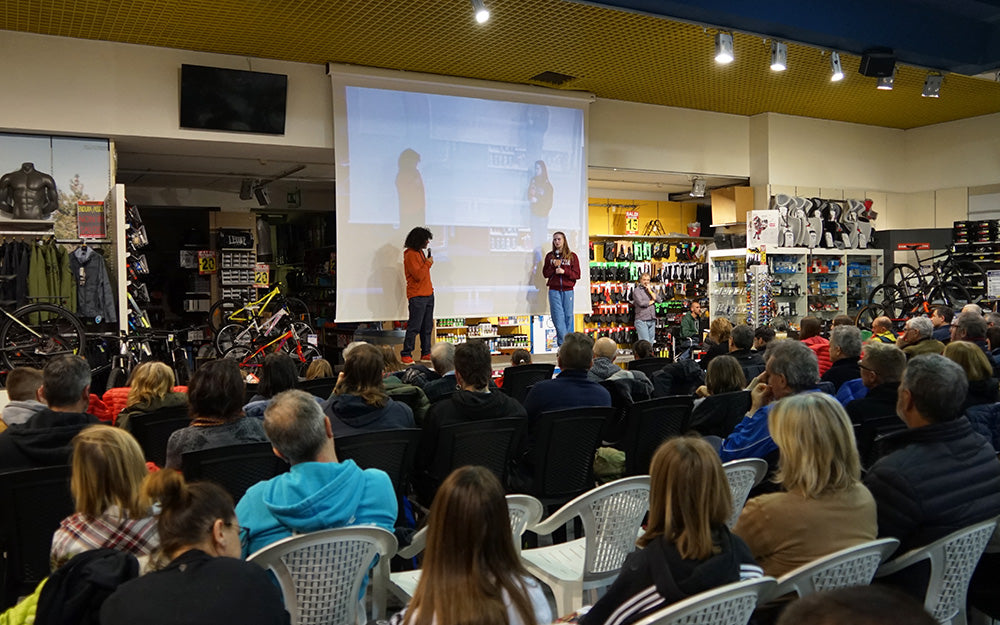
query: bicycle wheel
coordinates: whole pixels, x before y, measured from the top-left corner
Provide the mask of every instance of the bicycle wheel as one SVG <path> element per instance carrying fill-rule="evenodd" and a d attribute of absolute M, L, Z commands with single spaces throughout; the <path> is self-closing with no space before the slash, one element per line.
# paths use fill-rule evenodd
<path fill-rule="evenodd" d="M 297 322 L 303 322 L 311 326 L 311 315 L 307 305 L 300 299 L 292 297 L 287 297 L 285 300 L 285 307 L 288 309 L 290 317 Z"/>
<path fill-rule="evenodd" d="M 323 356 L 316 347 L 305 343 L 299 343 L 301 346 L 301 354 L 293 343 L 292 348 L 288 353 L 290 357 L 294 360 L 300 376 L 304 376 L 310 364 L 315 360 Z"/>
<path fill-rule="evenodd" d="M 8 369 L 18 367 L 30 367 L 43 368 L 48 360 L 56 356 L 68 354 L 81 354 L 86 342 L 86 336 L 83 326 L 73 313 L 61 307 L 49 304 L 30 304 L 7 314 L 8 318 L 0 328 L 0 347 L 4 364 Z"/>
<path fill-rule="evenodd" d="M 215 334 L 214 340 L 214 344 L 218 353 L 223 354 L 232 347 L 237 345 L 246 346 L 251 343 L 255 335 L 254 329 L 238 324 L 233 323 L 226 325 Z"/>
<path fill-rule="evenodd" d="M 956 309 L 960 308 L 974 301 L 968 290 L 962 285 L 956 282 L 943 282 L 931 289 L 928 300 L 932 305 L 943 304 Z"/>
<path fill-rule="evenodd" d="M 987 293 L 987 276 L 985 270 L 978 264 L 972 261 L 962 261 L 949 262 L 942 270 L 941 275 L 942 281 L 956 283 L 964 287 L 972 298 L 971 302 L 977 302 L 985 297 Z"/>
<path fill-rule="evenodd" d="M 233 323 L 241 325 L 245 325 L 244 321 L 235 320 L 229 318 L 231 314 L 243 307 L 243 303 L 238 300 L 225 299 L 215 302 L 211 307 L 208 314 L 208 325 L 213 334 L 216 333 L 226 325 Z"/>
<path fill-rule="evenodd" d="M 883 284 L 894 286 L 902 290 L 905 295 L 909 297 L 914 295 L 922 290 L 922 279 L 918 270 L 910 264 L 902 263 L 898 263 L 893 265 L 886 273 Z"/>
<path fill-rule="evenodd" d="M 227 350 L 222 356 L 225 359 L 235 360 L 244 378 L 247 383 L 255 383 L 259 382 L 260 373 L 264 358 L 263 354 L 252 350 L 248 347 L 240 345 L 236 345 Z"/>
<path fill-rule="evenodd" d="M 894 285 L 882 284 L 874 288 L 869 295 L 869 302 L 867 307 L 879 312 L 879 316 L 886 316 L 892 319 L 903 319 L 911 309 L 911 298 L 900 288 Z"/>
<path fill-rule="evenodd" d="M 872 323 L 877 317 L 882 316 L 882 312 L 880 308 L 871 306 L 863 306 L 855 318 L 855 325 L 860 328 L 869 329 L 871 328 Z"/>

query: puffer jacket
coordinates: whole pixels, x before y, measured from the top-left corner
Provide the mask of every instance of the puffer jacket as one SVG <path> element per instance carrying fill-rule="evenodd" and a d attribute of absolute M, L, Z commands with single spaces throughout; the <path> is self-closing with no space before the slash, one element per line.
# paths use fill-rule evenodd
<path fill-rule="evenodd" d="M 823 376 L 832 364 L 829 353 L 829 340 L 817 335 L 800 341 L 809 347 L 816 354 L 819 366 L 819 375 Z"/>

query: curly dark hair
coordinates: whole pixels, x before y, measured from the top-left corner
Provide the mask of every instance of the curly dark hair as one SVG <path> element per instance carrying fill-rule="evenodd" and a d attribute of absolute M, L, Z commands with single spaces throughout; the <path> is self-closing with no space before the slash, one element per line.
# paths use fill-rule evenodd
<path fill-rule="evenodd" d="M 408 234 L 403 245 L 407 248 L 418 251 L 422 250 L 427 243 L 434 238 L 431 231 L 424 227 L 414 227 Z"/>

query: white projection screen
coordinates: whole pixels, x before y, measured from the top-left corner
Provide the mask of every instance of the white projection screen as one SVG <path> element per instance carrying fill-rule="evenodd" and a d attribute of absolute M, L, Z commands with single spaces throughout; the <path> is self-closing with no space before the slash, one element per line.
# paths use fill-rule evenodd
<path fill-rule="evenodd" d="M 574 304 L 577 313 L 590 312 L 585 141 L 589 94 L 548 94 L 543 90 L 474 81 L 443 82 L 440 77 L 335 65 L 330 65 L 334 110 L 336 174 L 337 246 L 337 322 L 407 319 L 407 305 L 402 260 L 404 238 L 414 226 L 431 229 L 436 318 L 548 314 L 547 294 L 540 261 L 551 248 L 552 233 L 562 230 L 581 261 L 582 278 L 576 285 Z M 535 189 L 550 184 L 549 202 Z"/>

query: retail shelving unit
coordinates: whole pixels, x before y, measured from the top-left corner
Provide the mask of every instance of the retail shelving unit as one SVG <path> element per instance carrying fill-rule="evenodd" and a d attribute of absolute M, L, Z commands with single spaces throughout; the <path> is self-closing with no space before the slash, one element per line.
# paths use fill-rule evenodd
<path fill-rule="evenodd" d="M 480 318 L 443 318 L 436 321 L 437 340 L 458 344 L 463 343 L 470 339 L 480 339 L 485 340 L 493 355 L 509 353 L 516 349 L 532 349 L 528 330 L 530 326 L 530 316 L 499 316 Z"/>
<path fill-rule="evenodd" d="M 709 317 L 713 319 L 720 316 L 728 318 L 735 324 L 747 322 L 747 305 L 748 299 L 746 277 L 746 249 L 735 249 L 733 250 L 713 250 L 709 252 L 709 285 L 708 289 L 709 309 Z"/>

